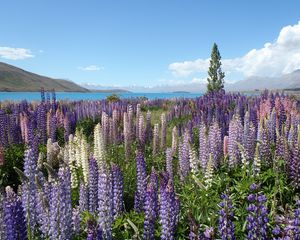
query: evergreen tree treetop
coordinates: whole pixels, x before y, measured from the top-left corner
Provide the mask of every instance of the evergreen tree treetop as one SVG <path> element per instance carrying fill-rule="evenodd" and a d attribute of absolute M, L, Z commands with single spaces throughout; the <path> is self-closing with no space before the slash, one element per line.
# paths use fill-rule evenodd
<path fill-rule="evenodd" d="M 222 65 L 221 60 L 221 56 L 216 43 L 214 43 L 211 54 L 210 66 L 208 71 L 208 75 L 207 82 L 208 80 L 207 88 L 207 92 L 209 93 L 218 91 L 224 88 L 224 80 L 225 74 L 226 73 L 222 72 L 221 65 Z"/>

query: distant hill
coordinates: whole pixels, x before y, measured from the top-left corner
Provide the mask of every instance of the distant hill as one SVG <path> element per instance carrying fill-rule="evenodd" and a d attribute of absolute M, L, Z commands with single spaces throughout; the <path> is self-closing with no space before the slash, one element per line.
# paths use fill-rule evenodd
<path fill-rule="evenodd" d="M 40 91 L 41 87 L 44 87 L 45 90 L 49 90 L 54 89 L 59 92 L 65 91 L 66 92 L 90 92 L 85 88 L 80 86 L 71 81 L 59 79 L 55 79 L 43 76 L 29 72 L 11 65 L 1 62 L 0 63 L 0 91 L 17 91 L 15 92 L 27 91 L 31 92 Z"/>
<path fill-rule="evenodd" d="M 273 90 L 280 89 L 299 89 L 300 87 L 300 70 L 296 70 L 288 74 L 283 75 L 279 77 L 265 77 L 253 76 L 237 82 L 232 84 L 228 84 L 224 86 L 227 90 L 240 91 L 249 91 L 258 90 L 269 89 Z"/>

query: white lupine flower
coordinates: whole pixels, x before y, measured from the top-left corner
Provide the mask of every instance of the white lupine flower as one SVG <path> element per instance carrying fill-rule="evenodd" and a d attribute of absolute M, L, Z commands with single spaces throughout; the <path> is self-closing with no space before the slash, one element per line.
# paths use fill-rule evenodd
<path fill-rule="evenodd" d="M 98 163 L 99 167 L 100 167 L 105 160 L 105 146 L 104 144 L 102 127 L 101 126 L 99 122 L 95 127 L 94 132 L 94 156 Z"/>
<path fill-rule="evenodd" d="M 190 164 L 191 172 L 194 174 L 198 173 L 199 169 L 199 165 L 200 163 L 199 158 L 198 158 L 195 150 L 191 147 L 189 147 L 189 154 Z"/>
<path fill-rule="evenodd" d="M 254 159 L 253 164 L 253 170 L 255 175 L 259 175 L 261 166 L 261 160 L 259 150 L 259 143 L 257 143 L 256 146 Z"/>
<path fill-rule="evenodd" d="M 153 136 L 153 155 L 156 155 L 158 153 L 159 141 L 159 125 L 157 124 L 154 125 Z"/>
<path fill-rule="evenodd" d="M 208 160 L 206 169 L 204 179 L 206 189 L 207 188 L 211 187 L 213 179 L 213 174 L 214 170 L 213 161 L 212 155 L 210 154 L 209 160 Z"/>
<path fill-rule="evenodd" d="M 68 157 L 69 155 L 69 160 L 68 164 L 70 169 L 71 175 L 71 186 L 72 188 L 76 188 L 78 185 L 77 168 L 75 152 L 76 151 L 75 148 L 74 138 L 73 137 L 69 139 L 69 152 Z"/>
<path fill-rule="evenodd" d="M 81 148 L 81 164 L 83 172 L 84 182 L 86 183 L 88 182 L 89 168 L 88 150 L 87 142 L 85 138 L 83 136 L 81 140 L 81 145 L 80 150 Z"/>

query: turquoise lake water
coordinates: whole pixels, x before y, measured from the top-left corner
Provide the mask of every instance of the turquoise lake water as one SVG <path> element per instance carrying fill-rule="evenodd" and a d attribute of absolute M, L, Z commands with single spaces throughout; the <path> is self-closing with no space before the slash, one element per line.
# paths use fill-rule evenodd
<path fill-rule="evenodd" d="M 146 97 L 149 99 L 156 99 L 161 98 L 165 99 L 172 98 L 193 98 L 198 97 L 202 95 L 201 93 L 121 93 L 117 94 L 122 98 L 127 98 Z M 55 97 L 59 100 L 63 99 L 68 100 L 99 100 L 104 99 L 112 93 L 94 93 L 96 92 L 90 93 L 68 92 L 57 92 Z M 20 101 L 24 100 L 31 101 L 38 101 L 42 98 L 40 92 L 0 92 L 0 101 L 12 100 L 13 101 Z"/>

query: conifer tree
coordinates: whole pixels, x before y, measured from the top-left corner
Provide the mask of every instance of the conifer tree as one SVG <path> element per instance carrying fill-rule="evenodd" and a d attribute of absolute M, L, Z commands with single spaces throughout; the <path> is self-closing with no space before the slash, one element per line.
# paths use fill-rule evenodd
<path fill-rule="evenodd" d="M 207 88 L 207 92 L 209 93 L 218 91 L 224 88 L 224 80 L 225 74 L 226 73 L 222 72 L 221 65 L 222 65 L 221 60 L 221 56 L 216 43 L 214 43 L 211 54 L 210 66 L 208 71 L 208 75 L 207 82 L 208 80 Z"/>

